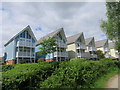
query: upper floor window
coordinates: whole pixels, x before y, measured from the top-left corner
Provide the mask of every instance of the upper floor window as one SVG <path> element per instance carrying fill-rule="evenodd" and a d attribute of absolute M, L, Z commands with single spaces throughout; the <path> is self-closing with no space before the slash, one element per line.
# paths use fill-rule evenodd
<path fill-rule="evenodd" d="M 25 32 L 22 32 L 20 35 L 20 37 L 25 38 Z"/>
<path fill-rule="evenodd" d="M 35 41 L 32 37 L 32 43 L 35 43 Z"/>
<path fill-rule="evenodd" d="M 65 42 L 65 40 L 63 39 L 64 44 Z"/>
<path fill-rule="evenodd" d="M 57 34 L 60 39 L 62 40 L 62 37 L 60 33 L 58 34 Z"/>
<path fill-rule="evenodd" d="M 26 37 L 27 39 L 31 39 L 31 37 L 28 32 L 25 33 L 27 34 Z"/>

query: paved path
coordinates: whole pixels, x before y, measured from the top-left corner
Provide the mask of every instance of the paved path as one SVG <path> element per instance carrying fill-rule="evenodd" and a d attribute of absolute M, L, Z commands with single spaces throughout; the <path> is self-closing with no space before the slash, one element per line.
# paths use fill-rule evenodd
<path fill-rule="evenodd" d="M 120 90 L 120 74 L 118 75 L 116 75 L 109 79 L 108 84 L 107 82 L 106 88 L 119 88 L 119 90 Z"/>

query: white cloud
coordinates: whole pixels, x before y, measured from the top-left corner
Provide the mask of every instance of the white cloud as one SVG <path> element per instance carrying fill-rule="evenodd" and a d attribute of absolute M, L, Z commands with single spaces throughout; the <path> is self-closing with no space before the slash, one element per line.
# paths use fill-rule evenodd
<path fill-rule="evenodd" d="M 6 4 L 5 2 L 1 4 L 3 5 L 2 9 L 0 9 L 0 13 L 1 11 L 3 15 L 2 20 L 3 21 L 2 25 L 0 25 L 0 27 L 2 26 L 3 27 L 2 30 L 4 32 L 0 32 L 0 36 L 1 34 L 3 37 L 2 47 L 11 37 L 12 37 L 28 25 L 30 25 L 37 39 L 59 28 L 63 27 L 67 36 L 69 36 L 77 33 L 84 32 L 85 36 L 86 37 L 90 37 L 94 36 L 96 40 L 100 39 L 104 39 L 106 37 L 102 37 L 101 34 L 103 34 L 101 30 L 100 29 L 100 20 L 105 18 L 105 11 L 106 13 L 105 7 L 105 3 L 103 2 L 88 2 L 66 3 L 50 3 L 46 2 L 46 3 L 39 2 L 35 3 L 35 2 L 24 3 L 20 2 L 14 3 L 15 2 L 9 3 L 7 2 Z M 38 31 L 34 30 L 38 27 L 42 28 L 42 30 Z M 3 50 L 3 48 L 0 49 L 1 50 Z"/>

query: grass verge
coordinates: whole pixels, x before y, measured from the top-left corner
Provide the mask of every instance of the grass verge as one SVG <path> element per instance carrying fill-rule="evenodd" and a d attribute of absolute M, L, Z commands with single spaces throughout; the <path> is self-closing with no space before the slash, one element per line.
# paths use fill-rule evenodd
<path fill-rule="evenodd" d="M 114 76 L 115 75 L 120 74 L 120 70 L 118 69 L 114 70 L 112 70 L 108 73 L 105 75 L 104 75 L 95 82 L 94 87 L 95 88 L 105 88 L 110 78 Z"/>

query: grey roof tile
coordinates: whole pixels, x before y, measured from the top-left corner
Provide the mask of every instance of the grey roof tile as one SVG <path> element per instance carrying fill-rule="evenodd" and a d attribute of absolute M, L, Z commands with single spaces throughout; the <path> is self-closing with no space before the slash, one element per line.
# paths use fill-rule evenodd
<path fill-rule="evenodd" d="M 51 38 L 57 34 L 62 30 L 64 29 L 62 28 L 58 29 L 57 30 L 46 35 L 40 38 L 36 43 L 36 45 L 40 44 L 43 40 L 47 40 L 47 39 Z"/>
<path fill-rule="evenodd" d="M 95 42 L 95 46 L 97 47 L 101 47 L 104 46 L 108 39 L 103 39 L 105 40 L 100 40 Z"/>
<path fill-rule="evenodd" d="M 82 33 L 76 34 L 69 37 L 67 37 L 67 44 L 70 44 L 75 42 L 83 33 L 82 31 Z"/>
<path fill-rule="evenodd" d="M 115 48 L 115 44 L 112 42 L 110 42 L 109 45 L 109 49 L 114 48 Z"/>
<path fill-rule="evenodd" d="M 91 40 L 95 38 L 93 37 L 92 37 L 85 39 L 86 46 L 87 45 L 91 42 Z"/>

